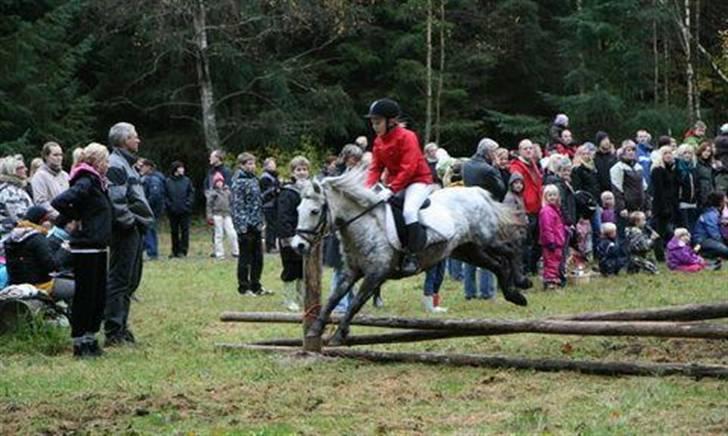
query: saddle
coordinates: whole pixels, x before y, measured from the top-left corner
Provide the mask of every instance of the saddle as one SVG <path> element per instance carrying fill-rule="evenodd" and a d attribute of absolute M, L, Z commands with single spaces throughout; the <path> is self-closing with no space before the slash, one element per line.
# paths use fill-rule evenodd
<path fill-rule="evenodd" d="M 388 203 L 391 209 L 396 229 L 397 236 L 402 246 L 406 246 L 407 237 L 406 226 L 404 221 L 403 212 L 405 197 L 405 192 L 403 191 L 393 195 L 389 198 Z M 427 209 L 431 204 L 430 198 L 427 198 L 420 208 L 420 210 Z"/>
<path fill-rule="evenodd" d="M 433 202 L 428 198 L 420 208 L 419 217 L 420 224 L 426 229 L 427 241 L 428 246 L 438 242 L 446 241 L 451 238 L 454 233 L 454 225 L 451 217 L 445 208 Z M 404 203 L 404 192 L 393 195 L 386 204 L 385 223 L 385 232 L 390 245 L 395 249 L 402 252 L 408 237 L 402 211 Z"/>

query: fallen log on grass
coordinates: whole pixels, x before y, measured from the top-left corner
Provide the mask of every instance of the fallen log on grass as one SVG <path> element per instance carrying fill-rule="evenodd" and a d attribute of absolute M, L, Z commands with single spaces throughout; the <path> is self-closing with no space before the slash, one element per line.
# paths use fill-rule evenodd
<path fill-rule="evenodd" d="M 522 333 L 556 334 L 598 336 L 635 336 L 728 339 L 728 325 L 700 323 L 601 321 L 535 320 L 498 320 L 476 319 L 416 319 L 392 317 L 370 317 L 357 317 L 352 321 L 352 325 L 406 329 L 433 330 L 452 332 L 467 332 L 473 335 L 498 335 Z M 265 313 L 225 312 L 223 316 L 223 321 L 258 322 L 295 322 L 296 318 L 300 321 L 300 315 Z"/>
<path fill-rule="evenodd" d="M 706 377 L 728 378 L 728 367 L 716 365 L 670 363 L 605 362 L 568 360 L 560 359 L 539 359 L 517 358 L 471 354 L 453 354 L 422 352 L 389 352 L 356 350 L 336 348 L 326 348 L 320 353 L 324 356 L 350 358 L 379 363 L 420 363 L 425 364 L 501 368 L 510 368 L 543 371 L 575 371 L 587 374 L 610 375 L 664 376 L 673 375 L 681 375 L 699 378 Z M 241 349 L 274 353 L 300 353 L 296 349 L 285 347 L 250 345 L 242 345 L 238 346 L 222 344 L 218 347 L 225 349 Z"/>
<path fill-rule="evenodd" d="M 546 319 L 561 320 L 586 321 L 593 321 L 597 320 L 606 321 L 693 321 L 724 318 L 728 318 L 728 302 L 722 302 L 710 304 L 693 304 L 676 306 L 628 310 L 601 312 L 590 312 L 573 315 L 554 316 Z"/>
<path fill-rule="evenodd" d="M 477 333 L 466 333 L 431 330 L 408 330 L 408 331 L 385 333 L 381 334 L 357 335 L 347 337 L 342 345 L 344 346 L 404 343 L 469 336 L 477 336 Z M 303 339 L 282 338 L 282 339 L 271 339 L 253 342 L 252 345 L 278 346 L 289 346 L 294 347 L 303 345 Z M 324 337 L 323 344 L 328 346 L 330 337 Z"/>

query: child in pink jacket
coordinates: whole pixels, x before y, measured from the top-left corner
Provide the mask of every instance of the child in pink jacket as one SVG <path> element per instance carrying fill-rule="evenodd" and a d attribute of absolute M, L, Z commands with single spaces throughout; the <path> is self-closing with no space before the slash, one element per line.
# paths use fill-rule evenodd
<path fill-rule="evenodd" d="M 557 286 L 562 286 L 565 282 L 565 278 L 561 276 L 559 268 L 562 260 L 566 238 L 566 230 L 560 209 L 560 197 L 557 185 L 548 185 L 544 188 L 542 200 L 543 205 L 539 213 L 539 239 L 542 247 L 543 267 L 543 281 L 545 289 L 553 289 Z"/>

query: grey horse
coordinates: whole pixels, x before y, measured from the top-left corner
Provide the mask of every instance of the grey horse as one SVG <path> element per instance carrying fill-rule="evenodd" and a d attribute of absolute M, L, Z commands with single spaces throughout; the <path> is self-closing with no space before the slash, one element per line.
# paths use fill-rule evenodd
<path fill-rule="evenodd" d="M 329 345 L 341 345 L 348 335 L 350 321 L 385 280 L 404 278 L 399 269 L 403 253 L 392 247 L 385 231 L 385 208 L 377 193 L 365 186 L 367 165 L 360 165 L 339 176 L 311 182 L 302 192 L 302 200 L 298 208 L 297 234 L 292 241 L 292 246 L 303 254 L 331 228 L 338 233 L 347 267 L 341 284 L 332 294 L 308 332 L 308 336 L 317 337 L 321 335 L 333 309 L 354 284 L 363 278 L 358 290 Z M 432 207 L 438 207 L 454 225 L 454 234 L 447 239 L 430 244 L 431 230 L 428 229 L 428 245 L 418 256 L 421 269 L 426 270 L 449 256 L 491 271 L 496 274 L 500 288 L 506 300 L 521 306 L 527 305 L 527 299 L 514 287 L 527 288 L 532 284 L 520 272 L 520 244 L 517 235 L 520 231 L 507 207 L 492 199 L 487 191 L 475 187 L 440 189 L 430 196 Z"/>

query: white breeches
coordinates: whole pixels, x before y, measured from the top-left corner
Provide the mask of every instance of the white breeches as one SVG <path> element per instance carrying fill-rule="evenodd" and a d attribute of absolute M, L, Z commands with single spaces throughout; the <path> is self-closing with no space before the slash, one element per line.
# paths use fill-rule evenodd
<path fill-rule="evenodd" d="M 418 218 L 419 211 L 422 205 L 433 191 L 433 185 L 422 183 L 413 183 L 406 188 L 405 193 L 405 197 L 403 209 L 403 215 L 405 226 L 419 221 Z"/>

